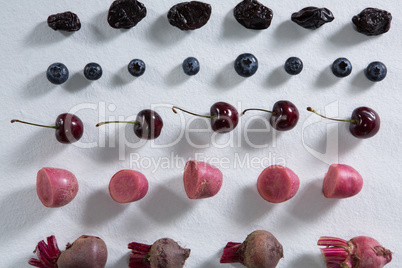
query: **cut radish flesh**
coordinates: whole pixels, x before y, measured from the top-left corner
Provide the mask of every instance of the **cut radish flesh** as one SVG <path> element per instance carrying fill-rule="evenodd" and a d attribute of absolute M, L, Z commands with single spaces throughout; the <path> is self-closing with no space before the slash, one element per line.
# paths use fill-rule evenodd
<path fill-rule="evenodd" d="M 111 179 L 109 185 L 109 192 L 113 200 L 119 203 L 127 203 L 137 201 L 143 198 L 146 194 L 148 190 L 148 181 L 145 176 L 141 173 L 137 171 L 131 170 L 119 170 Z"/>
<path fill-rule="evenodd" d="M 260 175 L 257 182 L 257 187 L 258 191 L 262 198 L 269 202 L 274 203 L 280 203 L 288 200 L 294 196 L 297 192 L 299 188 L 300 182 L 298 177 L 293 171 L 288 168 L 278 165 L 272 165 L 265 169 Z"/>
<path fill-rule="evenodd" d="M 45 167 L 39 170 L 37 174 L 37 179 L 36 184 L 37 194 L 40 200 L 44 206 L 53 208 L 57 207 L 61 207 L 68 204 L 74 199 L 77 194 L 79 188 L 77 180 L 73 173 L 63 169 Z"/>
<path fill-rule="evenodd" d="M 329 170 L 325 176 L 323 184 L 323 193 L 326 198 L 346 198 L 351 197 L 358 194 L 361 190 L 363 186 L 363 180 L 361 175 L 353 168 L 347 165 L 339 164 L 334 164 L 329 167 Z"/>

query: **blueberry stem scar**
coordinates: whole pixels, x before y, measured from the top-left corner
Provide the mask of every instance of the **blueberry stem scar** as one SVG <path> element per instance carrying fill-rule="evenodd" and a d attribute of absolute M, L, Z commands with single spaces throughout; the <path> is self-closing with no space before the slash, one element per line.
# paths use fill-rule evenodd
<path fill-rule="evenodd" d="M 320 114 L 310 107 L 307 107 L 307 111 L 313 112 L 314 113 L 324 118 L 335 121 L 344 122 L 349 122 L 355 124 L 359 123 L 355 120 L 338 119 L 330 118 Z"/>
<path fill-rule="evenodd" d="M 180 110 L 184 112 L 195 116 L 207 118 L 211 118 L 212 119 L 216 117 L 215 115 L 209 115 L 211 116 L 196 114 L 183 109 L 176 106 L 173 106 L 172 109 L 174 113 L 177 113 L 176 109 Z"/>
<path fill-rule="evenodd" d="M 113 123 L 125 123 L 136 124 L 140 124 L 140 122 L 136 121 L 109 121 L 105 122 L 101 122 L 96 125 L 96 127 L 98 127 L 102 125 Z"/>
<path fill-rule="evenodd" d="M 31 125 L 41 127 L 56 129 L 58 129 L 58 127 L 54 126 L 49 126 L 37 124 L 32 123 L 19 120 L 15 119 L 11 120 L 11 123 L 15 123 L 15 122 Z"/>
<path fill-rule="evenodd" d="M 243 116 L 247 111 L 253 110 L 257 111 L 261 111 L 269 113 L 276 115 L 278 113 L 271 111 L 267 110 L 258 108 L 251 108 L 244 110 L 242 113 Z"/>

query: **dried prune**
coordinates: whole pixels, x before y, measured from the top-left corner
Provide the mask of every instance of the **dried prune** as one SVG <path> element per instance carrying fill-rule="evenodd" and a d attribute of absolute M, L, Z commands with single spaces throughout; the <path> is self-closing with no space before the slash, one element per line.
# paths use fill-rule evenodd
<path fill-rule="evenodd" d="M 189 2 L 184 2 L 177 4 L 170 8 L 167 15 L 169 23 L 174 26 L 182 30 L 194 30 L 200 28 L 205 25 L 208 21 L 211 15 L 211 5 L 202 2 L 196 1 Z"/>
<path fill-rule="evenodd" d="M 330 10 L 326 8 L 321 8 L 310 6 L 305 8 L 304 8 L 299 11 L 292 14 L 291 16 L 291 20 L 296 23 L 302 27 L 309 29 L 316 29 L 320 27 L 324 24 L 330 22 L 334 20 L 334 16 Z"/>
<path fill-rule="evenodd" d="M 356 27 L 357 31 L 368 36 L 373 36 L 382 34 L 388 32 L 391 26 L 392 15 L 389 12 L 375 8 L 366 8 L 357 15 L 352 18 L 352 21 Z"/>
<path fill-rule="evenodd" d="M 260 30 L 268 28 L 270 25 L 273 17 L 273 13 L 271 9 L 263 5 L 256 0 L 244 0 L 238 4 L 234 9 L 234 17 L 240 24 L 249 29 Z"/>
<path fill-rule="evenodd" d="M 80 30 L 81 26 L 80 20 L 76 14 L 69 11 L 66 12 L 50 15 L 47 20 L 48 26 L 54 30 L 59 30 L 71 32 Z"/>
<path fill-rule="evenodd" d="M 114 28 L 119 28 L 128 29 L 133 27 L 145 17 L 147 12 L 146 7 L 140 2 L 136 0 L 116 0 L 110 6 L 107 19 L 110 26 Z"/>

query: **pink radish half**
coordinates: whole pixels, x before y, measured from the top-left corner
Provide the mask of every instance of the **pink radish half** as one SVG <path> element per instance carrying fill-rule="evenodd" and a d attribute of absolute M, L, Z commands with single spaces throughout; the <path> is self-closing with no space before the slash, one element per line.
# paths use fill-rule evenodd
<path fill-rule="evenodd" d="M 323 193 L 326 198 L 346 198 L 351 197 L 359 193 L 363 186 L 363 181 L 362 177 L 355 169 L 350 166 L 341 164 L 334 164 L 329 167 L 329 170 L 325 176 L 323 184 Z"/>
<path fill-rule="evenodd" d="M 146 194 L 148 190 L 148 181 L 145 176 L 141 173 L 137 171 L 131 170 L 120 170 L 111 178 L 109 186 L 109 192 L 113 200 L 119 203 L 127 203 L 137 201 L 143 198 Z"/>
<path fill-rule="evenodd" d="M 37 179 L 36 184 L 37 194 L 40 200 L 44 206 L 54 208 L 63 206 L 71 202 L 75 197 L 79 189 L 78 182 L 74 174 L 66 170 L 62 169 L 45 167 L 39 170 L 37 174 Z"/>
<path fill-rule="evenodd" d="M 191 160 L 186 163 L 183 177 L 185 190 L 187 195 L 190 199 L 199 199 L 211 197 L 218 193 L 222 185 L 223 176 L 221 171 L 216 167 L 201 161 Z"/>
<path fill-rule="evenodd" d="M 293 171 L 288 168 L 278 165 L 272 165 L 263 170 L 258 179 L 257 183 L 257 187 L 258 191 L 262 198 L 269 202 L 274 203 L 280 203 L 288 200 L 294 196 L 297 192 L 299 188 L 300 182 L 298 177 Z"/>

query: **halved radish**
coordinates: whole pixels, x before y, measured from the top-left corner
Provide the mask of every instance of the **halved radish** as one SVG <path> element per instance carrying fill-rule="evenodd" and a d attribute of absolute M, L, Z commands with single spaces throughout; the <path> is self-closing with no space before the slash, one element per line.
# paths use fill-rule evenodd
<path fill-rule="evenodd" d="M 66 205 L 72 201 L 75 197 L 79 189 L 78 182 L 74 174 L 69 171 L 63 169 L 46 167 L 39 170 L 37 174 L 37 179 L 36 184 L 37 194 L 40 200 L 44 206 L 53 208 L 62 206 Z"/>
<path fill-rule="evenodd" d="M 346 198 L 351 197 L 359 193 L 363 186 L 363 180 L 361 175 L 352 167 L 347 165 L 341 164 L 334 164 L 329 167 L 329 170 L 325 176 L 323 184 L 323 193 L 326 198 Z"/>
<path fill-rule="evenodd" d="M 288 200 L 294 196 L 297 192 L 299 188 L 300 182 L 298 177 L 293 171 L 288 168 L 278 165 L 272 165 L 263 170 L 258 179 L 257 183 L 257 187 L 258 191 L 262 198 L 269 202 L 274 203 L 280 203 Z"/>
<path fill-rule="evenodd" d="M 137 171 L 131 170 L 119 170 L 111 179 L 109 185 L 109 192 L 113 200 L 120 203 L 127 203 L 137 201 L 143 198 L 146 194 L 148 190 L 148 181 L 145 176 L 141 173 Z"/>
<path fill-rule="evenodd" d="M 191 160 L 186 163 L 183 177 L 185 190 L 187 195 L 190 199 L 199 199 L 211 197 L 218 193 L 222 185 L 223 176 L 221 171 L 216 167 L 201 161 Z"/>

